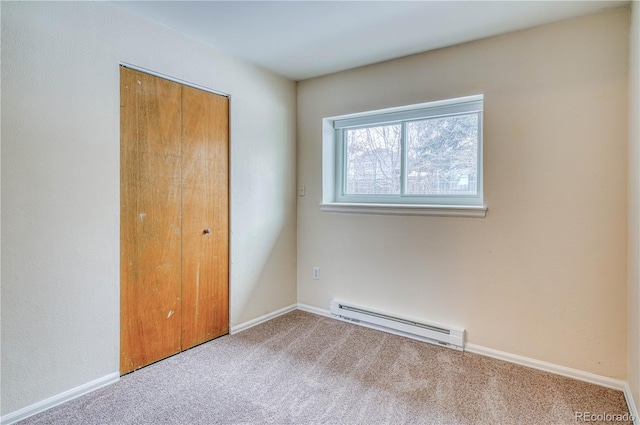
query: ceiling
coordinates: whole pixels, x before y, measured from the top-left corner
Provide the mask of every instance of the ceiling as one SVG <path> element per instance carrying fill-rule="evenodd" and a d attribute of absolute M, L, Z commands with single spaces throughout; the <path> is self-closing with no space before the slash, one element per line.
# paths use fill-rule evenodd
<path fill-rule="evenodd" d="M 148 18 L 215 47 L 226 53 L 243 59 L 295 80 L 302 80 L 400 57 L 596 12 L 608 8 L 626 5 L 628 1 L 349 1 L 268 1 L 113 1 L 116 5 L 136 12 Z"/>

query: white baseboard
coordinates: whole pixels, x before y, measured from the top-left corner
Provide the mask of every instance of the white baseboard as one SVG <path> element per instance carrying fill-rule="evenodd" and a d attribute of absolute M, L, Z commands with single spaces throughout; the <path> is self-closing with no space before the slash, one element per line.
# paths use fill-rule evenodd
<path fill-rule="evenodd" d="M 296 303 L 291 305 L 283 308 L 248 321 L 238 325 L 232 326 L 230 330 L 231 335 L 235 334 L 268 321 L 292 311 L 294 311 L 297 307 Z"/>
<path fill-rule="evenodd" d="M 609 388 L 624 391 L 625 381 L 620 380 L 588 372 L 563 366 L 526 357 L 473 344 L 467 343 L 465 347 L 466 351 L 494 358 L 516 364 L 567 377 Z"/>
<path fill-rule="evenodd" d="M 312 306 L 300 303 L 297 304 L 297 309 L 307 312 L 322 316 L 329 317 L 333 318 L 329 310 L 327 310 Z"/>
<path fill-rule="evenodd" d="M 625 381 L 624 392 L 625 397 L 629 410 L 630 414 L 633 418 L 634 425 L 640 425 L 640 418 L 638 410 L 632 395 L 631 389 L 628 383 Z"/>
<path fill-rule="evenodd" d="M 46 399 L 5 415 L 0 418 L 0 424 L 5 425 L 12 424 L 49 409 L 94 391 L 105 386 L 118 382 L 120 378 L 119 372 L 115 372 L 95 380 L 71 389 Z"/>

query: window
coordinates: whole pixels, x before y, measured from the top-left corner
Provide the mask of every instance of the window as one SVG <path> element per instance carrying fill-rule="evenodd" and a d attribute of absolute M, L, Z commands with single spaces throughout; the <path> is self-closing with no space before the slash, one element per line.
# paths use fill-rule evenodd
<path fill-rule="evenodd" d="M 483 95 L 473 96 L 323 119 L 323 211 L 339 212 L 480 216 L 484 217 L 486 209 L 483 205 L 482 178 L 482 129 Z"/>

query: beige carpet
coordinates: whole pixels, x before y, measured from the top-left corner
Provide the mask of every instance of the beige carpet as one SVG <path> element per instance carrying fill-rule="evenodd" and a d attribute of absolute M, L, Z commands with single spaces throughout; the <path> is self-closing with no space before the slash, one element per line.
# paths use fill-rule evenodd
<path fill-rule="evenodd" d="M 623 393 L 469 353 L 463 353 L 306 313 L 296 311 L 235 335 L 220 338 L 125 376 L 117 383 L 23 421 L 27 424 L 548 424 L 576 424 L 576 412 L 618 415 L 628 413 Z"/>

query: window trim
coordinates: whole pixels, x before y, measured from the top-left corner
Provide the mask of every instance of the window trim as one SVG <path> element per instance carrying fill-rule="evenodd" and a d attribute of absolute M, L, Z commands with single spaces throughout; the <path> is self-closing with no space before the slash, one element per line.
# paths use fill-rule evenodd
<path fill-rule="evenodd" d="M 323 118 L 322 171 L 322 197 L 321 210 L 327 212 L 361 213 L 370 214 L 458 216 L 471 217 L 485 217 L 487 209 L 484 204 L 483 191 L 483 95 L 470 96 L 380 110 Z M 478 113 L 478 169 L 477 195 L 432 196 L 412 195 L 346 195 L 342 193 L 344 189 L 344 171 L 345 167 L 343 134 L 345 129 L 380 126 L 399 122 L 403 127 L 403 133 L 407 122 L 449 116 L 461 115 Z M 403 169 L 407 159 L 403 158 Z M 401 155 L 406 156 L 406 148 Z"/>

